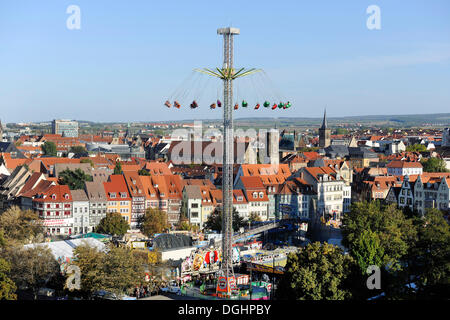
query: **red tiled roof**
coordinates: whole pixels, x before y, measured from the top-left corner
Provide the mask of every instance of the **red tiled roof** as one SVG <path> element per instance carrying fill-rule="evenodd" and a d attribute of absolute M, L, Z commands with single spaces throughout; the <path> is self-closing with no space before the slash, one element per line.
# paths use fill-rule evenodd
<path fill-rule="evenodd" d="M 127 185 L 123 176 L 121 175 L 111 175 L 108 181 L 103 183 L 106 195 L 108 200 L 113 201 L 124 201 L 131 200 L 131 198 L 128 191 Z M 111 194 L 115 193 L 115 198 L 111 198 Z M 122 197 L 122 194 L 126 196 Z"/>
<path fill-rule="evenodd" d="M 35 198 L 34 201 L 41 202 L 72 202 L 72 198 L 69 187 L 66 185 L 52 185 L 52 186 Z"/>
<path fill-rule="evenodd" d="M 322 175 L 327 174 L 331 180 L 335 180 L 335 176 L 336 172 L 333 168 L 327 167 L 306 167 L 305 170 L 309 173 L 317 180 L 319 180 L 319 176 Z"/>
<path fill-rule="evenodd" d="M 422 164 L 419 162 L 412 162 L 397 160 L 392 160 L 394 161 L 390 161 L 387 165 L 387 168 L 423 168 Z"/>

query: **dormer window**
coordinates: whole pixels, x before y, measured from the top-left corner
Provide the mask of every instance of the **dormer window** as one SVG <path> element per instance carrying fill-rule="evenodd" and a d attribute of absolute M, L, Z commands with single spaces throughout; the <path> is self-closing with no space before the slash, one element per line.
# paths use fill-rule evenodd
<path fill-rule="evenodd" d="M 112 192 L 111 194 L 110 192 L 110 197 L 112 198 L 116 198 L 116 193 Z"/>
<path fill-rule="evenodd" d="M 128 195 L 124 192 L 122 192 L 121 194 L 120 192 L 121 198 L 126 198 L 127 196 Z"/>
<path fill-rule="evenodd" d="M 69 199 L 69 195 L 67 194 L 64 195 L 64 196 L 67 201 Z"/>
<path fill-rule="evenodd" d="M 54 201 L 56 198 L 56 194 L 52 194 L 52 196 L 51 196 Z"/>
<path fill-rule="evenodd" d="M 258 196 L 257 192 L 254 192 L 253 194 L 253 198 L 257 198 Z"/>
<path fill-rule="evenodd" d="M 239 201 L 243 201 L 243 197 L 241 196 L 240 196 L 236 199 Z"/>
<path fill-rule="evenodd" d="M 260 198 L 263 198 L 264 195 L 263 192 L 260 192 L 259 195 Z"/>

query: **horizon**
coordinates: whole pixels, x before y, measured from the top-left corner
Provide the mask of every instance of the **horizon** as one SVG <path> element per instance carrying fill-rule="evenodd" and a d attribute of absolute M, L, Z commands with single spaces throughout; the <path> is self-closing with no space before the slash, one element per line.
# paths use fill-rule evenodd
<path fill-rule="evenodd" d="M 175 122 L 198 121 L 224 121 L 220 118 L 212 118 L 210 119 L 190 119 L 168 120 L 153 120 L 149 121 L 145 120 L 115 121 L 95 121 L 83 119 L 56 119 L 59 120 L 65 120 L 81 122 L 88 122 L 105 124 L 114 123 L 156 123 Z M 327 116 L 327 120 L 334 119 L 353 118 L 378 117 L 391 117 L 396 116 L 400 117 L 409 116 L 427 116 L 446 115 L 450 117 L 450 112 L 443 112 L 441 113 L 428 113 L 406 114 L 372 114 L 362 115 L 340 116 Z M 293 119 L 323 120 L 323 115 L 316 117 L 254 117 L 250 118 L 246 117 L 235 117 L 234 120 L 249 120 L 253 119 L 258 120 L 266 120 Z M 38 121 L 16 122 L 2 122 L 6 125 L 8 124 L 31 123 L 51 123 L 54 119 L 49 120 Z"/>

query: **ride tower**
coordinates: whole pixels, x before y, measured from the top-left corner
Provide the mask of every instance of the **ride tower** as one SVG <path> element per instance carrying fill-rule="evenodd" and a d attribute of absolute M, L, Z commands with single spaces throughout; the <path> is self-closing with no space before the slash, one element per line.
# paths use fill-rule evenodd
<path fill-rule="evenodd" d="M 261 71 L 260 69 L 249 69 L 241 68 L 236 71 L 234 68 L 233 53 L 233 36 L 241 33 L 238 28 L 227 27 L 218 29 L 216 34 L 223 35 L 223 66 L 214 70 L 208 69 L 195 69 L 200 72 L 219 78 L 223 81 L 223 99 L 224 103 L 223 114 L 223 148 L 222 191 L 223 195 L 222 214 L 222 261 L 217 289 L 218 296 L 226 297 L 230 297 L 235 286 L 233 266 L 232 242 L 233 230 L 232 220 L 233 206 L 233 175 L 234 153 L 233 104 L 233 82 L 235 79 Z"/>

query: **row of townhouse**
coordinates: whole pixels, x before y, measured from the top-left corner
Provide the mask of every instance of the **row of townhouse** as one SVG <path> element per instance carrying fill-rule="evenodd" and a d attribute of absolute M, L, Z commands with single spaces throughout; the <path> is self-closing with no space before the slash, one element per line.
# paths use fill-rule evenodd
<path fill-rule="evenodd" d="M 316 213 L 323 216 L 328 215 L 332 217 L 334 221 L 341 221 L 343 214 L 344 214 L 350 211 L 351 201 L 351 187 L 348 179 L 346 179 L 332 166 L 328 166 L 326 167 L 308 167 L 300 169 L 294 176 L 300 178 L 305 182 L 312 187 L 312 191 L 316 194 L 317 200 L 317 204 Z"/>
<path fill-rule="evenodd" d="M 292 174 L 288 164 L 243 164 L 238 169 L 235 180 L 235 189 L 241 189 L 247 192 L 260 192 L 264 188 L 268 201 L 268 206 L 266 211 L 263 210 L 263 202 L 260 197 L 256 198 L 250 197 L 253 207 L 251 211 L 255 214 L 259 215 L 262 220 L 274 220 L 278 211 L 276 204 L 277 193 L 279 186 L 285 182 Z"/>
<path fill-rule="evenodd" d="M 386 198 L 386 203 L 395 203 L 401 208 L 409 207 L 409 209 L 416 211 L 421 214 L 425 214 L 428 208 L 436 208 L 443 211 L 450 211 L 450 173 L 424 173 L 420 175 L 404 176 L 403 183 L 399 186 L 394 186 L 390 188 Z"/>
<path fill-rule="evenodd" d="M 185 185 L 183 192 L 183 207 L 182 211 L 185 213 L 187 218 L 192 225 L 196 225 L 203 228 L 210 215 L 216 209 L 221 210 L 222 202 L 222 191 L 210 186 L 190 185 Z M 258 215 L 263 220 L 267 220 L 268 199 L 267 194 L 264 189 L 254 190 L 249 190 L 233 189 L 233 207 L 241 217 L 245 220 L 249 219 L 251 215 Z"/>
<path fill-rule="evenodd" d="M 58 179 L 49 177 L 39 172 L 32 173 L 25 165 L 16 168 L 12 174 L 5 179 L 1 185 L 0 196 L 3 209 L 14 204 L 24 209 L 33 209 L 39 211 L 40 217 L 46 220 L 45 225 L 50 234 L 69 234 L 91 232 L 108 212 L 118 212 L 126 219 L 132 229 L 137 228 L 139 218 L 144 214 L 148 207 L 158 208 L 167 212 L 170 224 L 176 224 L 179 220 L 182 195 L 182 180 L 180 176 L 171 175 L 159 176 L 139 176 L 137 172 L 126 171 L 121 175 L 110 175 L 104 174 L 95 176 L 93 182 L 86 182 L 84 190 L 68 190 L 63 193 L 68 195 L 61 200 L 60 191 L 50 189 L 50 186 L 58 186 Z M 161 169 L 160 173 L 168 173 Z"/>

